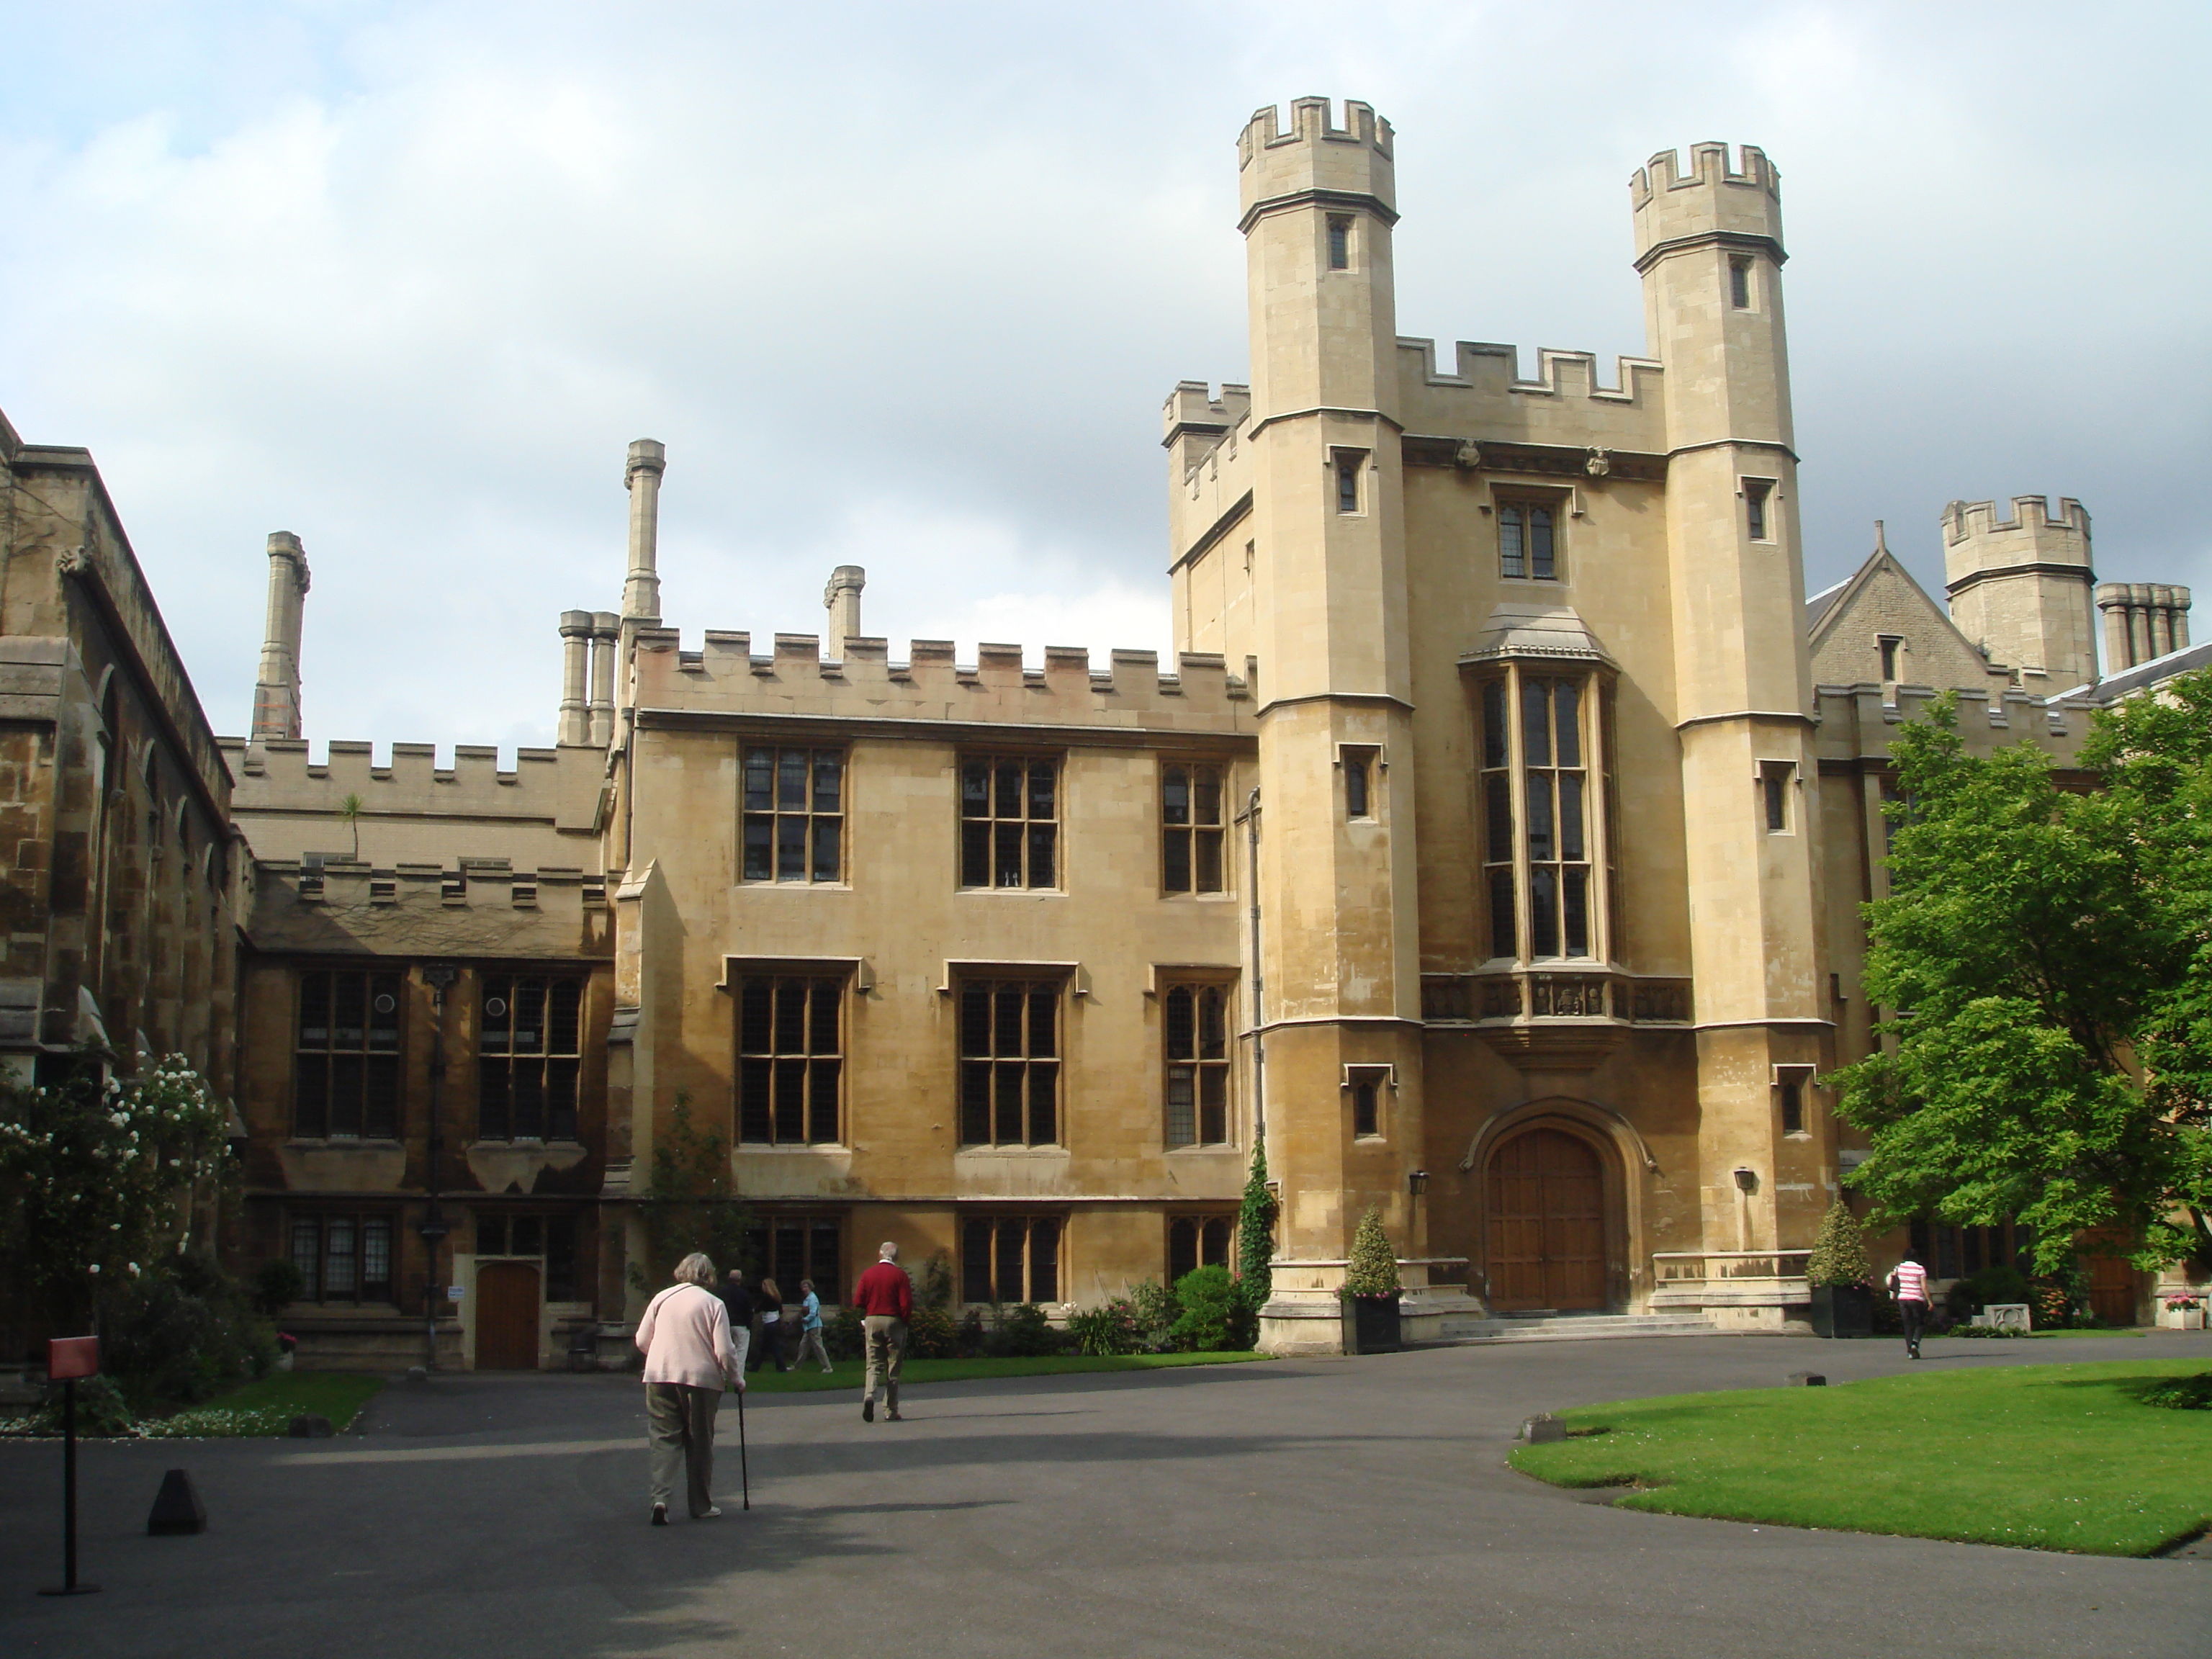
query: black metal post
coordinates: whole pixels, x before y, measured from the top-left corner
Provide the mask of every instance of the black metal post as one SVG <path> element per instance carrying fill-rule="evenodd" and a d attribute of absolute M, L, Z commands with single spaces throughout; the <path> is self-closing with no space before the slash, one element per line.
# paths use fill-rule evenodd
<path fill-rule="evenodd" d="M 425 1297 L 426 1372 L 437 1370 L 436 1337 L 440 1297 L 444 1288 L 437 1275 L 439 1245 L 450 1231 L 442 1218 L 440 1201 L 441 1158 L 442 1149 L 442 1084 L 447 1067 L 444 1030 L 445 995 L 459 972 L 452 964 L 438 963 L 424 967 L 423 977 L 431 992 L 433 1009 L 432 1042 L 428 1070 L 429 1091 L 426 1169 L 428 1203 L 425 1218 L 418 1230 L 427 1246 Z"/>
<path fill-rule="evenodd" d="M 99 1586 L 78 1582 L 77 1451 L 75 1413 L 76 1378 L 64 1379 L 64 1553 L 65 1578 L 63 1586 L 41 1589 L 43 1595 L 72 1595 L 98 1592 Z"/>

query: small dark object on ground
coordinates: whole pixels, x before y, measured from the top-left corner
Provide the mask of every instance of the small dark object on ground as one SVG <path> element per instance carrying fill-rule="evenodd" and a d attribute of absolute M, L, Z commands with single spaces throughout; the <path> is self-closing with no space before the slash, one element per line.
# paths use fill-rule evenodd
<path fill-rule="evenodd" d="M 1543 1413 L 1526 1419 L 1522 1426 L 1519 1438 L 1530 1444 L 1547 1443 L 1565 1440 L 1568 1436 L 1564 1424 L 1552 1413 Z"/>
<path fill-rule="evenodd" d="M 2191 1376 L 2165 1380 L 2143 1390 L 2137 1397 L 2146 1405 L 2179 1410 L 2212 1410 L 2212 1371 Z"/>
<path fill-rule="evenodd" d="M 1824 1374 L 1809 1371 L 1797 1371 L 1788 1374 L 1787 1382 L 1790 1386 L 1826 1387 L 1827 1380 Z"/>
<path fill-rule="evenodd" d="M 288 1431 L 290 1438 L 313 1438 L 331 1437 L 335 1431 L 329 1418 L 319 1414 L 305 1413 L 294 1417 Z"/>
<path fill-rule="evenodd" d="M 150 1536 L 189 1535 L 204 1533 L 207 1524 L 206 1512 L 185 1469 L 173 1468 L 167 1472 L 149 1516 L 146 1531 Z"/>

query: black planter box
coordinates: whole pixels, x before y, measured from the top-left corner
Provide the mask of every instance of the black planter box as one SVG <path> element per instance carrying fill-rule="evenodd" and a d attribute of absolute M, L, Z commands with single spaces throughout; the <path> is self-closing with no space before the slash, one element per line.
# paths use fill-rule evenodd
<path fill-rule="evenodd" d="M 1871 1335 L 1872 1292 L 1863 1285 L 1818 1285 L 1812 1287 L 1811 1318 L 1815 1335 L 1824 1338 L 1859 1338 Z"/>
<path fill-rule="evenodd" d="M 1397 1295 L 1384 1297 L 1348 1297 L 1344 1299 L 1345 1351 L 1352 1355 L 1397 1352 L 1402 1346 L 1400 1303 Z"/>

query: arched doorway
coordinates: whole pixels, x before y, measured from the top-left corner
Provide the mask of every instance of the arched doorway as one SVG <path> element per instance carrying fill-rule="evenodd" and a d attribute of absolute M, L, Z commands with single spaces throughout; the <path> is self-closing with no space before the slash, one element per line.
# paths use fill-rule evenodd
<path fill-rule="evenodd" d="M 1487 1170 L 1486 1256 L 1490 1304 L 1498 1311 L 1603 1310 L 1607 1304 L 1604 1178 L 1599 1152 L 1582 1139 L 1556 1128 L 1537 1127 L 1512 1136 L 1498 1145 Z"/>

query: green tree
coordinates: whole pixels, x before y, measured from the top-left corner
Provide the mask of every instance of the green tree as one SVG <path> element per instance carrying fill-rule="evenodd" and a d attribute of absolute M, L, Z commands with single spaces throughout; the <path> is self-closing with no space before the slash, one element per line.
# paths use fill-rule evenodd
<path fill-rule="evenodd" d="M 1869 1132 L 1873 1152 L 1849 1182 L 1874 1201 L 1869 1224 L 1888 1226 L 1923 1213 L 1963 1225 L 2018 1219 L 2033 1226 L 2038 1270 L 2063 1272 L 2082 1231 L 2112 1227 L 2140 1242 L 2139 1264 L 2168 1262 L 2211 1244 L 2212 1155 L 2206 1104 L 2212 1041 L 2212 856 L 2207 848 L 2207 761 L 2212 761 L 2212 676 L 2171 682 L 2172 703 L 2133 702 L 2099 716 L 2082 758 L 2092 788 L 2065 788 L 2046 755 L 2026 744 L 1972 757 L 1958 737 L 1954 696 L 1900 730 L 1893 749 L 1903 797 L 1891 806 L 1890 896 L 1868 905 L 1867 994 L 1891 1016 L 1879 1026 L 1883 1049 L 1838 1073 L 1840 1115 Z"/>
<path fill-rule="evenodd" d="M 1237 1292 L 1245 1311 L 1254 1322 L 1272 1294 L 1272 1267 L 1276 1201 L 1269 1188 L 1264 1143 L 1256 1139 L 1238 1213 L 1237 1241 Z"/>
<path fill-rule="evenodd" d="M 1863 1229 L 1839 1196 L 1824 1218 L 1808 1261 L 1806 1278 L 1811 1285 L 1850 1286 L 1869 1285 L 1872 1277 L 1872 1267 L 1865 1247 Z"/>
<path fill-rule="evenodd" d="M 633 1288 L 643 1293 L 665 1284 L 677 1262 L 693 1251 L 704 1252 L 723 1273 L 743 1261 L 750 1216 L 735 1189 L 727 1140 L 695 1121 L 689 1092 L 678 1090 L 665 1130 L 655 1140 L 650 1180 L 641 1203 L 646 1250 L 644 1261 L 631 1262 L 629 1272 Z"/>
<path fill-rule="evenodd" d="M 1370 1207 L 1364 1212 L 1357 1226 L 1347 1267 L 1345 1290 L 1347 1295 L 1361 1297 L 1396 1296 L 1401 1287 L 1395 1254 L 1376 1209 Z"/>

